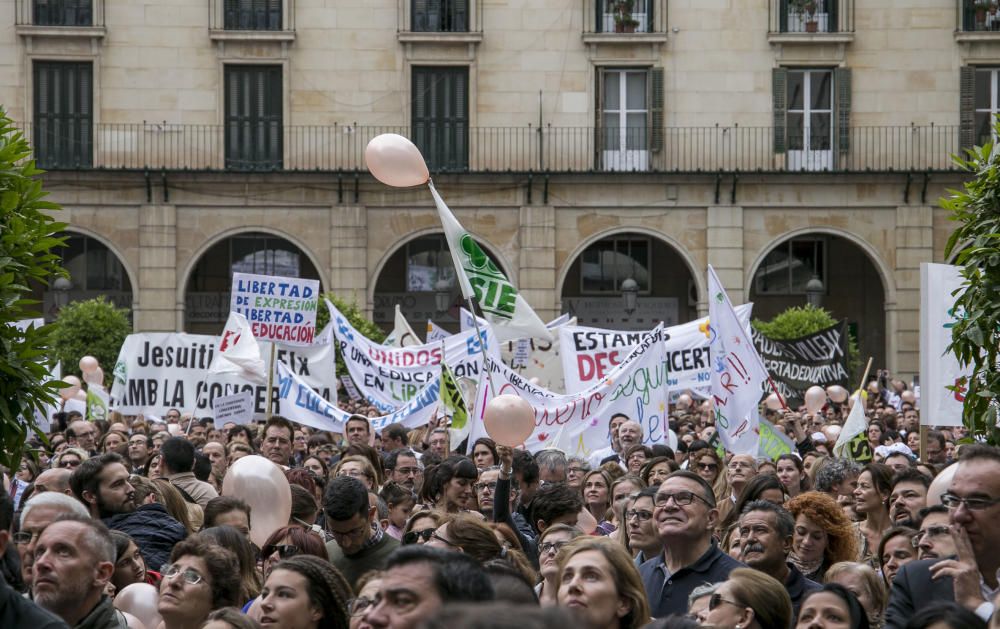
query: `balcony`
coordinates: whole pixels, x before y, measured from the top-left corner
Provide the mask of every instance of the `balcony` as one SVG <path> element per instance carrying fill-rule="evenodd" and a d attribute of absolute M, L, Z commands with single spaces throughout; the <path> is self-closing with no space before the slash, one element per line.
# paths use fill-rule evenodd
<path fill-rule="evenodd" d="M 414 56 L 413 45 L 424 45 L 452 47 L 459 56 L 456 60 L 461 59 L 472 60 L 472 48 L 482 42 L 483 36 L 482 18 L 483 12 L 482 0 L 403 0 L 398 13 L 397 34 L 398 41 L 408 45 L 407 54 L 411 60 L 420 56 Z"/>
<path fill-rule="evenodd" d="M 808 42 L 813 41 L 827 43 L 853 40 L 855 14 L 854 9 L 854 0 L 769 0 L 769 42 Z"/>
<path fill-rule="evenodd" d="M 212 40 L 221 41 L 291 41 L 295 39 L 294 12 L 294 0 L 210 0 L 209 11 L 210 20 L 209 31 Z"/>
<path fill-rule="evenodd" d="M 15 19 L 16 32 L 23 36 L 80 37 L 93 37 L 102 38 L 105 34 L 105 20 L 104 0 L 17 0 Z"/>
<path fill-rule="evenodd" d="M 913 126 L 854 127 L 839 136 L 842 145 L 833 150 L 813 137 L 806 143 L 789 132 L 784 135 L 788 151 L 774 152 L 774 129 L 767 127 L 719 126 L 711 127 L 676 127 L 660 129 L 596 130 L 592 127 L 464 127 L 466 140 L 454 145 L 463 155 L 439 155 L 439 164 L 463 164 L 454 170 L 431 168 L 437 172 L 486 173 L 597 173 L 601 172 L 682 173 L 750 172 L 769 173 L 818 172 L 861 173 L 865 172 L 958 171 L 949 156 L 960 152 L 959 126 Z M 286 126 L 280 129 L 274 154 L 265 154 L 261 161 L 227 159 L 225 126 L 217 125 L 137 124 L 95 124 L 89 149 L 93 155 L 73 158 L 77 161 L 48 163 L 53 170 L 147 170 L 240 172 L 366 172 L 363 154 L 368 141 L 378 134 L 391 132 L 412 136 L 408 127 L 316 126 Z M 29 140 L 33 140 L 33 125 L 22 125 Z M 808 146 L 826 146 L 828 150 L 800 150 Z"/>
<path fill-rule="evenodd" d="M 583 38 L 586 43 L 630 44 L 641 43 L 664 43 L 667 37 L 666 4 L 663 0 L 584 0 Z"/>

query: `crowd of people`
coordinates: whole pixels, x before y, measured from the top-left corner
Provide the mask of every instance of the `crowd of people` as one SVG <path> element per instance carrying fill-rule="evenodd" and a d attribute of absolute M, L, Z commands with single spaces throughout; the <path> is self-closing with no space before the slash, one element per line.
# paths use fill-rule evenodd
<path fill-rule="evenodd" d="M 875 381 L 864 399 L 870 462 L 839 458 L 832 452 L 849 409 L 831 401 L 819 412 L 764 410 L 795 447 L 775 460 L 725 453 L 717 446 L 710 404 L 681 396 L 669 412 L 678 447 L 645 443 L 642 425 L 623 414 L 607 418 L 608 447 L 581 457 L 550 448 L 531 453 L 483 439 L 454 445 L 446 422 L 410 430 L 396 423 L 373 435 L 367 409 L 358 406 L 340 434 L 309 429 L 276 415 L 256 425 L 218 425 L 171 410 L 162 418 L 110 416 L 108 421 L 86 421 L 78 415 L 58 414 L 46 442 L 31 442 L 17 470 L 7 470 L 0 498 L 0 628 L 155 629 L 477 628 L 574 626 L 608 629 L 716 627 L 720 629 L 853 628 L 926 629 L 1000 627 L 995 601 L 1000 585 L 1000 449 L 970 440 L 962 428 L 930 429 L 923 461 L 917 454 L 920 420 L 916 397 L 901 381 L 884 388 Z M 260 455 L 280 467 L 290 486 L 289 520 L 255 545 L 252 508 L 234 495 L 221 495 L 228 467 L 246 455 Z M 147 627 L 122 597 L 134 583 L 155 587 L 155 626 Z"/>

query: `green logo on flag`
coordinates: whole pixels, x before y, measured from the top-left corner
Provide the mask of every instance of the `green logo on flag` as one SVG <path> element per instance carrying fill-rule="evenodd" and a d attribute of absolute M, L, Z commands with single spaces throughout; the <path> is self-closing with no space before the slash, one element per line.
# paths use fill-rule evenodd
<path fill-rule="evenodd" d="M 461 248 L 464 261 L 462 266 L 468 278 L 476 299 L 484 313 L 508 320 L 512 319 L 516 308 L 517 291 L 513 286 L 468 233 L 464 233 L 460 240 Z"/>
<path fill-rule="evenodd" d="M 468 421 L 468 413 L 466 405 L 460 389 L 457 384 L 449 368 L 442 363 L 442 368 L 440 392 L 441 405 L 450 412 L 452 419 L 450 428 L 459 430 L 465 427 Z"/>

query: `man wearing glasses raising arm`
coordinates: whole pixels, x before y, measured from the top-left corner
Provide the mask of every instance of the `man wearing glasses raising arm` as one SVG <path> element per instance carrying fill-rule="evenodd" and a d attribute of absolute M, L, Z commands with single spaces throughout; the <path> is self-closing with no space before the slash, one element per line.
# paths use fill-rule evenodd
<path fill-rule="evenodd" d="M 940 498 L 949 511 L 949 518 L 956 554 L 950 558 L 913 561 L 902 567 L 893 583 L 884 626 L 889 629 L 903 627 L 914 613 L 934 600 L 951 600 L 974 612 L 987 621 L 994 611 L 993 601 L 1000 589 L 998 574 L 1000 570 L 1000 528 L 997 524 L 1000 517 L 1000 449 L 980 444 L 971 444 L 962 447 L 958 464 L 948 489 Z"/>
<path fill-rule="evenodd" d="M 725 581 L 732 570 L 744 565 L 722 552 L 712 540 L 712 534 L 718 522 L 719 514 L 711 486 L 694 472 L 683 470 L 671 473 L 660 486 L 653 499 L 653 519 L 658 534 L 663 543 L 663 553 L 642 564 L 639 568 L 654 617 L 661 618 L 672 614 L 683 615 L 687 613 L 688 597 L 695 588 L 704 584 Z"/>

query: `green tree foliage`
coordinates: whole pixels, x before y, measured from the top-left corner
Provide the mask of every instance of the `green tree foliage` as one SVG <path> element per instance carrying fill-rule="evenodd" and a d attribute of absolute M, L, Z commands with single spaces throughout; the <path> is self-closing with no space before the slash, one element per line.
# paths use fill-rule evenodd
<path fill-rule="evenodd" d="M 769 338 L 777 340 L 790 340 L 811 334 L 835 325 L 837 321 L 830 312 L 822 308 L 808 304 L 801 307 L 790 307 L 767 322 L 755 318 L 752 323 L 753 327 Z M 856 340 L 849 331 L 848 350 L 848 368 L 854 377 L 861 376 L 858 372 L 861 362 Z"/>
<path fill-rule="evenodd" d="M 945 253 L 946 260 L 957 252 L 956 264 L 962 267 L 963 286 L 955 295 L 955 310 L 957 322 L 952 329 L 952 342 L 949 348 L 971 373 L 965 394 L 963 414 L 965 424 L 976 437 L 985 437 L 994 445 L 1000 443 L 1000 431 L 996 429 L 997 415 L 996 399 L 1000 388 L 1000 367 L 997 363 L 1000 338 L 1000 165 L 993 155 L 993 146 L 988 144 L 968 151 L 967 159 L 955 158 L 957 164 L 974 176 L 959 190 L 951 190 L 941 204 L 959 225 L 948 240 Z"/>
<path fill-rule="evenodd" d="M 90 300 L 73 302 L 61 309 L 53 325 L 55 329 L 52 336 L 54 355 L 62 362 L 64 374 L 75 373 L 79 375 L 78 366 L 80 360 L 83 356 L 90 355 L 96 357 L 105 375 L 105 383 L 111 382 L 112 371 L 118 358 L 119 351 L 126 337 L 131 331 L 127 309 L 117 307 L 104 297 L 100 297 Z"/>
<path fill-rule="evenodd" d="M 385 339 L 386 333 L 376 324 L 368 319 L 355 301 L 348 302 L 331 292 L 320 295 L 317 317 L 317 332 L 321 331 L 330 320 L 329 312 L 324 303 L 324 299 L 329 299 L 334 305 L 348 320 L 353 326 L 367 338 L 380 343 Z M 348 374 L 347 370 L 342 358 L 338 344 L 336 354 L 336 367 L 338 376 Z"/>
<path fill-rule="evenodd" d="M 28 299 L 31 281 L 47 285 L 52 278 L 65 274 L 53 249 L 65 243 L 56 234 L 66 228 L 46 213 L 60 209 L 56 204 L 45 201 L 38 170 L 30 159 L 30 146 L 4 112 L 0 109 L 0 464 L 16 471 L 29 431 L 44 437 L 38 428 L 34 416 L 35 411 L 44 412 L 44 405 L 55 403 L 59 382 L 43 382 L 50 372 L 49 360 L 52 326 L 20 330 L 12 324 L 21 320 L 42 317 L 37 308 L 37 300 Z"/>

